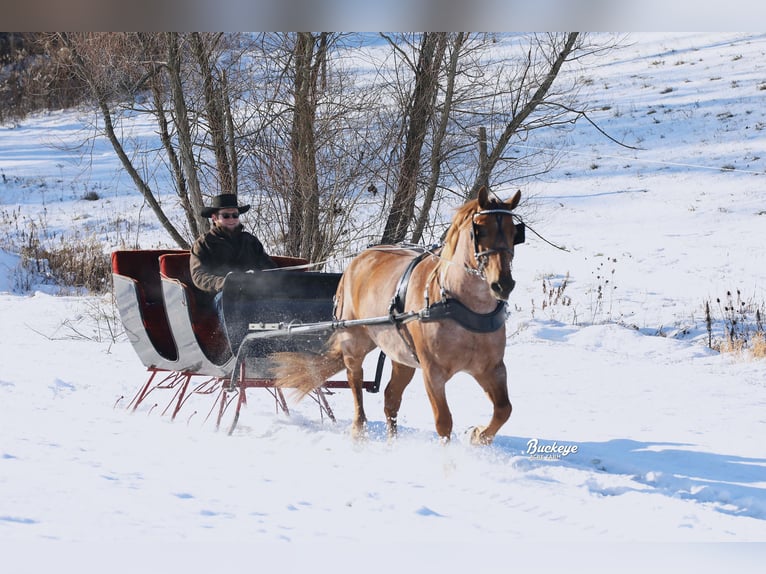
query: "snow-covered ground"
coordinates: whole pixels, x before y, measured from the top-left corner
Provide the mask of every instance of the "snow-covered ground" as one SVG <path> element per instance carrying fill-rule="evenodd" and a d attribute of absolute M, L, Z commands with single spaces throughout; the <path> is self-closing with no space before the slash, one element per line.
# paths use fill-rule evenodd
<path fill-rule="evenodd" d="M 266 391 L 253 391 L 237 432 L 229 437 L 204 420 L 213 398 L 196 396 L 173 422 L 159 413 L 172 395 L 159 393 L 134 414 L 124 408 L 147 375 L 127 339 L 110 335 L 117 327 L 110 297 L 59 295 L 49 286 L 17 293 L 18 257 L 0 250 L 0 548 L 10 556 L 10 573 L 33 567 L 82 571 L 79 555 L 95 552 L 114 571 L 156 570 L 204 550 L 233 561 L 187 560 L 183 571 L 206 571 L 224 566 L 275 567 L 380 571 L 398 568 L 461 571 L 490 566 L 509 572 L 518 567 L 622 571 L 686 571 L 687 566 L 741 570 L 762 557 L 766 535 L 766 359 L 709 350 L 704 305 L 711 304 L 714 338 L 721 338 L 729 291 L 744 323 L 755 326 L 755 311 L 766 303 L 766 35 L 729 33 L 685 34 L 631 34 L 630 44 L 582 73 L 598 125 L 639 151 L 617 147 L 584 121 L 571 133 L 563 161 L 544 181 L 524 186 L 530 226 L 568 251 L 559 251 L 529 233 L 527 243 L 517 249 L 506 361 L 514 413 L 490 448 L 470 447 L 461 432 L 490 418 L 490 405 L 471 378 L 458 376 L 447 386 L 457 432 L 448 447 L 436 442 L 430 407 L 418 378 L 408 388 L 399 418 L 401 437 L 392 445 L 385 440 L 382 395 L 365 394 L 371 439 L 360 445 L 349 438 L 351 398 L 341 390 L 330 398 L 339 423 L 322 422 L 312 402 L 292 405 L 292 416 L 279 415 Z M 124 223 L 105 242 L 137 237 L 145 248 L 170 243 L 159 234 L 134 228 L 142 203 L 126 182 L 106 144 L 95 142 L 93 166 L 76 166 L 77 155 L 58 144 L 83 138 L 76 113 L 55 113 L 0 126 L 0 213 L 9 232 L 15 217 L 23 227 L 31 219 L 52 232 L 95 232 L 118 213 Z M 684 546 L 689 542 L 760 542 L 745 546 Z M 565 280 L 566 305 L 548 295 Z M 538 456 L 554 443 L 569 454 Z M 89 189 L 99 192 L 98 202 L 80 199 Z"/>

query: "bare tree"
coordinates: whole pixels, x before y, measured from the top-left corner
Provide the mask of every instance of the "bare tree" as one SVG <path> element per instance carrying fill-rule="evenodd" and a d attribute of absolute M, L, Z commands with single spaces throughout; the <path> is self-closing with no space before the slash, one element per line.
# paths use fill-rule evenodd
<path fill-rule="evenodd" d="M 248 92 L 257 102 L 258 115 L 250 120 L 241 176 L 254 192 L 249 196 L 260 219 L 269 223 L 261 230 L 276 251 L 282 250 L 291 255 L 301 255 L 315 262 L 321 262 L 333 253 L 355 248 L 371 242 L 375 236 L 367 219 L 377 199 L 369 190 L 385 178 L 386 164 L 384 154 L 393 126 L 376 83 L 359 83 L 355 69 L 358 46 L 354 37 L 325 33 L 264 34 L 259 39 L 259 53 L 252 52 L 258 70 L 254 70 Z M 365 211 L 365 219 L 360 219 L 359 211 Z"/>
<path fill-rule="evenodd" d="M 444 93 L 444 99 L 437 111 L 439 121 L 435 127 L 429 162 L 430 172 L 420 212 L 417 218 L 412 236 L 412 243 L 422 242 L 424 229 L 429 219 L 437 188 L 439 184 L 443 159 L 443 145 L 450 119 L 457 75 L 457 67 L 460 59 L 461 49 L 467 38 L 467 33 L 459 32 L 452 38 L 451 47 L 446 65 L 446 75 Z"/>
<path fill-rule="evenodd" d="M 227 66 L 232 67 L 236 82 L 240 81 L 238 74 L 247 72 L 235 67 L 237 46 L 225 34 L 181 33 L 152 33 L 56 34 L 57 39 L 69 49 L 72 70 L 84 79 L 103 119 L 104 131 L 126 171 L 160 222 L 179 246 L 188 247 L 192 239 L 208 228 L 210 222 L 200 215 L 205 195 L 238 192 L 239 141 L 242 126 L 235 118 L 232 107 L 241 103 L 232 94 L 233 90 Z M 141 144 L 118 136 L 118 123 L 122 112 L 154 115 L 161 145 Z M 159 197 L 166 188 L 154 188 L 150 183 L 151 172 L 163 164 L 167 166 L 169 178 L 157 178 L 171 181 L 181 207 L 186 216 L 186 230 L 171 222 Z M 131 84 L 118 91 L 114 89 L 115 76 L 123 83 L 128 77 Z M 154 167 L 142 171 L 140 165 Z"/>
<path fill-rule="evenodd" d="M 88 86 L 102 116 L 105 134 L 111 143 L 123 167 L 141 193 L 161 224 L 178 245 L 187 248 L 189 244 L 163 211 L 153 191 L 136 169 L 116 133 L 110 107 L 109 78 L 104 63 L 96 59 L 98 54 L 109 53 L 108 48 L 103 53 L 93 45 L 100 40 L 107 41 L 115 39 L 105 35 L 93 35 L 89 37 L 81 34 L 59 33 L 58 37 L 62 43 L 70 52 L 72 71 L 81 77 Z"/>
<path fill-rule="evenodd" d="M 191 231 L 196 235 L 207 228 L 208 222 L 200 215 L 200 211 L 204 205 L 198 172 L 192 133 L 192 127 L 188 114 L 186 98 L 182 76 L 182 67 L 181 48 L 179 40 L 179 33 L 169 31 L 166 35 L 167 57 L 166 66 L 173 105 L 173 115 L 180 163 L 182 170 L 192 212 L 189 217 L 195 221 Z"/>
<path fill-rule="evenodd" d="M 152 54 L 158 51 L 156 44 L 156 35 L 141 32 L 138 36 L 145 55 L 144 59 L 149 67 L 146 81 L 151 94 L 158 126 L 158 132 L 175 185 L 177 196 L 185 214 L 188 227 L 192 237 L 198 235 L 201 230 L 195 208 L 192 204 L 182 165 L 171 131 L 171 124 L 168 118 L 170 113 L 166 110 L 165 98 L 167 91 L 166 82 L 161 71 L 162 66 Z"/>
<path fill-rule="evenodd" d="M 550 43 L 544 46 L 536 40 L 538 46 L 543 53 L 543 65 L 538 64 L 532 57 L 533 48 L 529 49 L 528 56 L 524 64 L 520 82 L 513 90 L 513 97 L 509 110 L 509 120 L 499 135 L 491 152 L 487 154 L 486 141 L 484 128 L 480 133 L 480 161 L 474 184 L 468 194 L 468 198 L 475 198 L 482 186 L 488 186 L 491 174 L 500 160 L 510 140 L 523 129 L 527 132 L 534 128 L 524 124 L 538 108 L 546 104 L 557 105 L 547 96 L 563 65 L 572 57 L 580 33 L 573 32 L 567 34 L 562 43 L 561 39 L 551 36 Z M 549 116 L 544 120 L 538 120 L 538 126 L 551 126 L 555 120 Z"/>
<path fill-rule="evenodd" d="M 367 50 L 357 34 L 303 33 L 238 35 L 215 33 L 59 34 L 52 36 L 69 50 L 72 70 L 85 81 L 103 120 L 103 129 L 129 176 L 174 242 L 184 247 L 210 224 L 198 215 L 206 195 L 235 192 L 254 207 L 250 221 L 272 252 L 300 255 L 313 261 L 378 240 L 397 243 L 409 236 L 416 242 L 437 237 L 440 207 L 444 201 L 460 201 L 475 194 L 479 186 L 505 187 L 516 179 L 548 168 L 534 152 L 521 151 L 513 143 L 525 143 L 535 132 L 570 125 L 587 111 L 578 100 L 578 79 L 571 71 L 579 59 L 609 46 L 589 46 L 580 33 L 527 35 L 499 38 L 490 34 L 430 33 L 387 36 L 388 44 Z M 152 114 L 157 124 L 158 142 L 139 143 L 120 137 L 121 112 Z M 186 222 L 173 222 L 165 213 L 169 189 L 186 215 Z M 165 166 L 168 174 L 159 179 L 146 166 Z M 124 93 L 133 94 L 133 101 L 125 101 Z"/>
<path fill-rule="evenodd" d="M 403 240 L 413 218 L 421 163 L 421 153 L 431 119 L 434 113 L 435 99 L 438 86 L 438 78 L 447 44 L 447 33 L 425 33 L 422 34 L 416 62 L 413 66 L 414 80 L 412 91 L 406 108 L 405 121 L 407 126 L 402 157 L 400 165 L 397 185 L 391 207 L 381 241 L 385 243 L 396 243 Z"/>
<path fill-rule="evenodd" d="M 287 247 L 288 251 L 311 260 L 317 259 L 315 250 L 320 250 L 323 242 L 320 236 L 319 221 L 319 186 L 316 161 L 315 124 L 318 101 L 318 91 L 326 69 L 328 33 L 313 34 L 308 32 L 299 32 L 296 37 L 294 48 L 293 67 L 294 98 L 292 120 L 291 143 L 291 154 L 294 176 L 290 191 L 289 219 L 290 231 L 287 237 Z"/>
<path fill-rule="evenodd" d="M 223 34 L 208 35 L 210 40 L 206 43 L 201 33 L 195 32 L 190 34 L 190 44 L 199 69 L 203 88 L 205 117 L 207 121 L 207 128 L 211 141 L 210 146 L 214 155 L 220 193 L 237 194 L 237 158 L 233 143 L 233 122 L 230 105 L 227 105 L 228 89 L 225 72 L 219 72 L 214 63 L 213 53 Z"/>
<path fill-rule="evenodd" d="M 404 66 L 395 67 L 394 94 L 406 94 L 402 113 L 404 129 L 392 149 L 404 149 L 396 163 L 400 170 L 387 224 L 382 236 L 383 242 L 403 240 L 411 227 L 413 242 L 423 241 L 427 226 L 437 223 L 434 210 L 446 195 L 452 194 L 458 202 L 475 196 L 480 186 L 505 187 L 511 182 L 539 175 L 549 170 L 555 159 L 555 148 L 542 151 L 516 148 L 513 154 L 507 154 L 514 141 L 524 145 L 538 129 L 547 134 L 559 128 L 570 127 L 587 112 L 587 104 L 578 101 L 581 77 L 575 73 L 577 63 L 586 56 L 601 54 L 613 48 L 613 43 L 589 44 L 584 35 L 574 32 L 562 34 L 541 34 L 498 37 L 491 34 L 450 34 L 442 63 L 432 67 L 435 90 L 426 110 L 418 118 L 430 117 L 423 141 L 413 139 L 414 131 L 423 128 L 411 115 L 418 92 L 426 85 L 421 65 L 430 55 L 427 38 L 423 35 L 417 48 L 400 37 L 390 39 L 393 52 L 399 54 L 399 61 L 410 63 L 410 75 L 406 74 Z M 411 142 L 422 143 L 419 164 L 413 161 Z M 407 46 L 414 56 L 404 52 Z M 437 229 L 431 228 L 431 238 Z"/>

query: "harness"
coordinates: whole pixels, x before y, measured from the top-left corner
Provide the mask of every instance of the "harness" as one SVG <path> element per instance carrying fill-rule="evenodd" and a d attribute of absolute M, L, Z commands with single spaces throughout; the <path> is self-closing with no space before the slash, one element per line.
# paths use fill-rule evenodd
<path fill-rule="evenodd" d="M 450 297 L 444 297 L 434 304 L 427 301 L 426 307 L 418 313 L 418 319 L 424 322 L 432 322 L 444 319 L 453 319 L 464 328 L 473 332 L 484 333 L 496 331 L 505 323 L 507 302 L 499 300 L 495 309 L 488 313 L 476 313 L 457 299 Z M 391 319 L 398 327 L 403 322 L 399 319 L 404 313 L 407 292 L 411 276 L 416 266 L 431 253 L 426 251 L 411 260 L 408 266 L 399 280 L 389 308 L 389 315 Z"/>
<path fill-rule="evenodd" d="M 446 298 L 427 307 L 421 317 L 421 321 L 430 322 L 445 319 L 452 319 L 469 331 L 480 333 L 494 332 L 504 325 L 507 318 L 507 302 L 499 300 L 496 307 L 492 312 L 481 314 L 473 311 L 455 298 Z"/>
<path fill-rule="evenodd" d="M 496 308 L 488 313 L 477 313 L 472 310 L 455 298 L 442 295 L 442 300 L 431 304 L 426 297 L 426 305 L 421 311 L 417 312 L 417 319 L 423 322 L 433 322 L 448 319 L 453 320 L 466 329 L 473 332 L 484 333 L 494 332 L 504 325 L 507 317 L 507 303 L 503 301 L 498 301 Z M 409 322 L 410 314 L 405 313 L 406 296 L 411 276 L 416 266 L 432 253 L 425 251 L 412 259 L 399 280 L 389 308 L 389 319 L 396 327 L 397 331 L 412 355 L 416 362 L 420 362 L 414 347 L 414 343 L 408 330 L 404 329 L 404 323 Z"/>
<path fill-rule="evenodd" d="M 339 320 L 337 316 L 338 299 L 333 300 L 333 320 L 308 324 L 275 324 L 273 329 L 250 331 L 243 340 L 239 353 L 245 347 L 244 343 L 259 339 L 303 333 L 310 333 L 330 329 L 334 330 L 362 326 L 393 324 L 417 364 L 419 361 L 410 332 L 404 328 L 404 324 L 414 321 L 432 322 L 448 319 L 453 320 L 466 330 L 477 333 L 489 333 L 499 330 L 504 324 L 507 317 L 507 301 L 498 301 L 494 310 L 488 313 L 476 313 L 454 297 L 448 297 L 445 288 L 441 289 L 441 300 L 431 304 L 426 290 L 426 306 L 419 311 L 405 311 L 406 297 L 410 280 L 416 266 L 430 255 L 435 255 L 434 250 L 421 248 L 422 252 L 411 260 L 399 280 L 390 303 L 388 315 L 370 318 Z M 478 268 L 465 267 L 466 272 L 482 276 L 486 260 L 491 254 L 510 250 L 509 242 L 502 231 L 501 218 L 506 215 L 519 219 L 514 231 L 513 246 L 525 241 L 525 223 L 508 209 L 489 209 L 474 213 L 473 218 L 472 239 L 474 243 L 474 256 Z M 495 215 L 501 239 L 499 247 L 480 251 L 479 246 L 480 225 L 476 220 L 476 215 Z M 385 354 L 381 351 L 377 364 L 374 392 L 379 388 Z"/>
<path fill-rule="evenodd" d="M 513 241 L 514 246 L 525 242 L 525 223 L 509 209 L 487 209 L 476 212 L 472 215 L 472 225 L 471 238 L 474 244 L 474 256 L 479 269 L 466 268 L 468 272 L 473 272 L 482 275 L 488 256 L 497 253 L 510 251 L 509 242 L 502 230 L 502 217 L 507 216 L 517 218 L 519 222 L 514 224 L 515 229 Z M 431 305 L 426 297 L 427 306 L 419 314 L 419 319 L 426 322 L 449 318 L 457 321 L 460 325 L 469 330 L 483 333 L 495 331 L 504 323 L 505 317 L 498 319 L 503 313 L 506 303 L 499 301 L 495 310 L 487 314 L 475 313 L 456 299 L 443 296 L 442 300 Z M 405 301 L 410 278 L 416 266 L 432 252 L 426 249 L 411 261 L 398 282 L 389 310 L 389 314 L 393 322 L 398 322 L 395 314 L 403 315 Z M 479 233 L 481 225 L 477 221 L 477 216 L 494 215 L 503 246 L 479 251 Z"/>

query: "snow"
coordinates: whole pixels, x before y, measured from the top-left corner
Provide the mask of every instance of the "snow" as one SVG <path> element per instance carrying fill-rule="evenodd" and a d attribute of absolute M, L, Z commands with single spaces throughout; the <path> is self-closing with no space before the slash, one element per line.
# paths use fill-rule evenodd
<path fill-rule="evenodd" d="M 726 292 L 762 309 L 765 294 L 766 154 L 766 35 L 738 33 L 631 34 L 631 45 L 577 72 L 586 76 L 594 120 L 616 138 L 640 150 L 619 148 L 582 121 L 567 138 L 566 155 L 545 181 L 524 185 L 529 226 L 569 251 L 557 250 L 530 233 L 516 254 L 506 357 L 514 414 L 489 448 L 468 446 L 464 431 L 489 419 L 489 403 L 471 378 L 457 375 L 447 388 L 457 430 L 451 445 L 440 445 L 419 374 L 404 395 L 397 442 L 386 441 L 381 395 L 364 394 L 371 435 L 363 444 L 350 439 L 351 399 L 344 390 L 329 398 L 339 423 L 323 422 L 313 402 L 291 404 L 292 416 L 278 414 L 267 392 L 253 389 L 234 436 L 216 430 L 207 416 L 215 397 L 194 396 L 174 421 L 160 413 L 173 393 L 158 391 L 134 413 L 124 408 L 148 375 L 116 323 L 111 296 L 59 294 L 39 277 L 31 292 L 19 289 L 20 257 L 0 250 L 0 547 L 4 571 L 85 570 L 134 571 L 139 568 L 203 572 L 229 564 L 277 565 L 291 569 L 388 571 L 394 568 L 460 571 L 482 567 L 625 571 L 744 570 L 763 557 L 766 527 L 766 363 L 745 353 L 720 353 L 708 348 L 703 304 L 708 301 L 715 316 L 714 335 L 721 336 Z M 84 167 L 62 142 L 76 143 L 84 134 L 79 114 L 59 111 L 0 126 L 0 213 L 9 234 L 14 220 L 39 222 L 53 233 L 96 231 L 115 214 L 137 217 L 141 206 L 103 141 L 94 141 L 94 165 Z M 126 225 L 122 237 L 103 235 L 107 248 L 129 235 L 147 248 L 170 243 L 156 226 L 140 233 Z M 544 307 L 543 281 L 558 287 L 566 276 L 570 305 L 554 302 Z M 93 188 L 103 197 L 91 203 L 81 196 Z M 706 543 L 753 542 L 746 545 L 701 545 Z"/>

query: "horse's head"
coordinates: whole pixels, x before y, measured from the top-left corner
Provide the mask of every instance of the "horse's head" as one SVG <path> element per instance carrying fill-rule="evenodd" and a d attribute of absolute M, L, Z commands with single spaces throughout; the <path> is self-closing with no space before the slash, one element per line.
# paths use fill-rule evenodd
<path fill-rule="evenodd" d="M 496 299 L 507 300 L 515 285 L 512 275 L 511 266 L 514 254 L 514 245 L 524 242 L 524 223 L 514 223 L 513 209 L 519 204 L 521 196 L 520 190 L 508 201 L 490 200 L 486 188 L 482 188 L 478 195 L 475 208 L 471 216 L 471 229 L 470 236 L 473 243 L 473 256 L 476 270 L 484 277 Z"/>
<path fill-rule="evenodd" d="M 520 190 L 508 201 L 490 200 L 486 188 L 482 188 L 479 192 L 477 199 L 468 202 L 459 209 L 455 216 L 446 236 L 442 253 L 442 258 L 454 264 L 462 258 L 467 271 L 481 277 L 489 286 L 493 296 L 500 300 L 506 300 L 515 286 L 511 271 L 511 264 L 514 254 L 514 245 L 524 242 L 524 223 L 514 223 L 514 215 L 512 211 L 519 203 L 521 196 Z"/>

